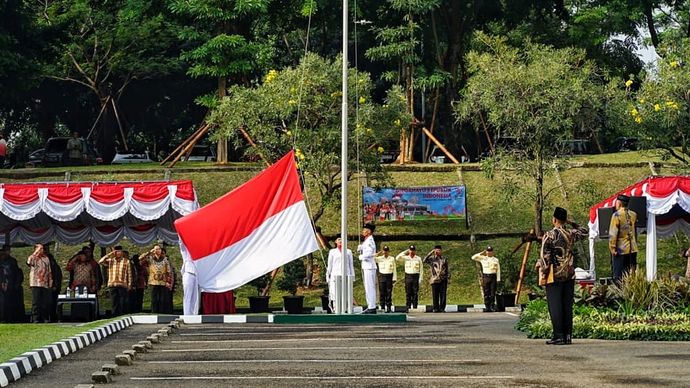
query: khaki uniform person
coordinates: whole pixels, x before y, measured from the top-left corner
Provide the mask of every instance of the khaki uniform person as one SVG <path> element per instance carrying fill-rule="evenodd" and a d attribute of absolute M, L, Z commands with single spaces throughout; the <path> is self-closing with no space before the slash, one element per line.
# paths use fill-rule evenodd
<path fill-rule="evenodd" d="M 628 209 L 628 204 L 631 197 L 621 194 L 617 196 L 616 205 L 616 210 L 613 214 L 610 222 L 609 233 L 609 247 L 612 257 L 612 269 L 614 281 L 618 282 L 624 274 L 636 269 L 637 263 L 637 255 L 638 249 L 636 239 L 636 228 L 637 214 L 633 211 Z"/>
<path fill-rule="evenodd" d="M 495 312 L 495 299 L 497 287 L 497 284 L 500 280 L 501 273 L 499 260 L 494 255 L 493 248 L 489 245 L 485 250 L 472 256 L 472 260 L 479 262 L 482 267 L 482 286 L 484 298 L 485 312 Z"/>
<path fill-rule="evenodd" d="M 381 308 L 385 308 L 386 313 L 392 312 L 392 293 L 393 285 L 397 280 L 396 259 L 389 254 L 389 246 L 384 246 L 382 250 L 382 255 L 375 257 L 376 264 L 378 265 L 379 279 L 378 277 L 380 304 Z"/>
<path fill-rule="evenodd" d="M 405 274 L 406 304 L 407 311 L 412 307 L 416 309 L 418 305 L 418 300 L 419 286 L 423 278 L 423 265 L 421 257 L 416 255 L 416 247 L 411 244 L 409 248 L 396 256 L 396 262 L 404 262 Z"/>

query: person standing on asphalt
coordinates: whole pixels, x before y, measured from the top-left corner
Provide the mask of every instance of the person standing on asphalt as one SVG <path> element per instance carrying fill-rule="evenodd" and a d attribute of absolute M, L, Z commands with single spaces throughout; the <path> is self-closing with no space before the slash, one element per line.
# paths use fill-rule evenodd
<path fill-rule="evenodd" d="M 359 259 L 361 262 L 362 274 L 367 304 L 367 308 L 361 313 L 366 314 L 376 314 L 376 269 L 377 269 L 375 260 L 376 246 L 373 235 L 375 228 L 374 224 L 369 223 L 364 225 L 361 233 L 364 240 L 358 247 Z"/>
<path fill-rule="evenodd" d="M 0 251 L 0 322 L 5 323 L 10 323 L 23 322 L 25 317 L 22 285 L 23 279 L 23 272 L 19 267 L 16 259 L 10 255 L 10 245 L 4 245 Z"/>
<path fill-rule="evenodd" d="M 328 263 L 326 277 L 329 289 L 329 301 L 331 305 L 331 310 L 334 311 L 336 306 L 334 306 L 336 295 L 336 277 L 342 275 L 342 263 L 341 259 L 342 255 L 342 240 L 339 236 L 336 240 L 336 248 L 330 249 L 328 257 Z M 354 274 L 353 258 L 352 251 L 347 248 L 346 257 L 346 270 L 347 272 L 345 276 L 352 276 L 354 281 L 355 272 Z M 344 283 L 347 277 L 343 277 L 343 281 Z"/>
<path fill-rule="evenodd" d="M 108 267 L 108 284 L 112 305 L 112 310 L 113 316 L 118 316 L 128 312 L 128 291 L 131 287 L 132 283 L 132 271 L 130 267 L 130 261 L 124 257 L 122 247 L 118 245 L 114 247 L 112 251 L 99 260 L 99 264 Z"/>
<path fill-rule="evenodd" d="M 384 245 L 381 254 L 382 255 L 376 257 L 375 260 L 378 266 L 379 278 L 379 287 L 380 305 L 383 310 L 385 306 L 385 312 L 388 313 L 392 312 L 392 291 L 394 283 L 397 281 L 396 259 L 389 254 L 389 247 Z"/>
<path fill-rule="evenodd" d="M 612 269 L 614 282 L 618 283 L 624 274 L 636 269 L 637 263 L 637 255 L 638 249 L 636 239 L 636 228 L 637 214 L 633 211 L 628 209 L 628 204 L 630 200 L 629 196 L 621 194 L 617 196 L 616 203 L 616 209 L 611 218 L 609 229 L 609 247 L 612 257 Z"/>
<path fill-rule="evenodd" d="M 495 301 L 497 286 L 497 284 L 500 280 L 501 273 L 499 260 L 494 255 L 493 247 L 488 246 L 485 250 L 472 256 L 472 260 L 480 263 L 482 267 L 482 287 L 484 298 L 485 312 L 496 312 Z"/>
<path fill-rule="evenodd" d="M 50 321 L 50 310 L 52 295 L 53 279 L 50 260 L 44 250 L 44 244 L 36 244 L 34 252 L 27 258 L 27 264 L 30 268 L 30 286 L 32 294 L 32 323 L 46 323 Z"/>
<path fill-rule="evenodd" d="M 441 245 L 436 245 L 432 251 L 428 253 L 423 262 L 431 267 L 430 282 L 432 290 L 433 312 L 445 312 L 447 286 L 450 279 L 450 274 L 447 259 L 442 256 L 442 249 Z"/>
<path fill-rule="evenodd" d="M 564 345 L 571 344 L 572 338 L 573 321 L 574 283 L 575 274 L 573 262 L 574 258 L 572 248 L 575 241 L 586 238 L 588 234 L 588 229 L 580 226 L 567 219 L 567 210 L 556 206 L 552 219 L 553 229 L 546 232 L 542 238 L 542 243 L 540 257 L 537 263 L 541 277 L 546 283 L 546 296 L 553 329 L 553 337 L 545 344 L 554 345 Z M 572 228 L 566 229 L 565 224 L 570 224 Z"/>
<path fill-rule="evenodd" d="M 400 253 L 396 257 L 396 261 L 404 263 L 406 299 L 406 308 L 408 312 L 411 307 L 415 309 L 418 307 L 418 300 L 419 286 L 423 278 L 423 263 L 421 258 L 416 255 L 416 248 L 414 245 L 410 245 L 408 249 Z"/>
<path fill-rule="evenodd" d="M 148 268 L 149 275 L 147 284 L 151 287 L 151 309 L 152 313 L 161 313 L 172 314 L 172 291 L 174 282 L 173 275 L 173 270 L 168 258 L 164 253 L 160 245 L 155 245 L 153 249 L 143 256 L 139 258 L 141 265 Z"/>

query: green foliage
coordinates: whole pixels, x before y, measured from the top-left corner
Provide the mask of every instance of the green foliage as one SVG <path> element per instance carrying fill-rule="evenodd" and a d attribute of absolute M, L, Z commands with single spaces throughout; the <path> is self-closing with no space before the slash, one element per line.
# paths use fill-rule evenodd
<path fill-rule="evenodd" d="M 269 273 L 260 276 L 248 283 L 257 290 L 256 291 L 257 295 L 261 295 L 261 294 L 263 290 L 268 284 L 271 279 L 271 274 Z"/>
<path fill-rule="evenodd" d="M 315 221 L 319 219 L 325 207 L 338 202 L 341 183 L 340 170 L 332 167 L 340 163 L 341 145 L 341 60 L 330 61 L 310 53 L 296 68 L 269 71 L 261 84 L 254 87 L 233 86 L 217 108 L 212 113 L 210 120 L 217 128 L 216 136 L 227 136 L 235 141 L 238 147 L 243 144 L 244 139 L 237 129 L 244 127 L 258 145 L 245 151 L 250 155 L 260 155 L 270 160 L 275 160 L 294 147 L 299 161 L 299 167 L 306 176 L 306 185 L 313 185 L 318 195 L 316 202 L 312 202 L 312 213 Z M 388 140 L 393 138 L 402 122 L 409 122 L 409 118 L 404 112 L 405 100 L 399 87 L 389 90 L 384 105 L 375 104 L 371 96 L 372 84 L 369 75 L 351 70 L 349 76 L 349 90 L 357 90 L 358 98 L 353 93 L 349 95 L 350 150 L 349 157 L 350 172 L 355 172 L 357 168 L 374 179 L 385 180 L 385 175 L 380 165 L 379 154 Z"/>
<path fill-rule="evenodd" d="M 297 259 L 283 266 L 283 274 L 282 278 L 278 279 L 276 285 L 280 289 L 288 292 L 292 295 L 296 294 L 298 287 L 304 285 L 305 275 L 305 266 L 302 259 Z"/>
<path fill-rule="evenodd" d="M 578 338 L 585 338 L 615 340 L 684 341 L 690 340 L 690 316 L 684 311 L 675 312 L 671 311 L 658 313 L 640 312 L 622 319 L 617 313 L 609 309 L 586 306 L 575 306 L 574 311 L 573 337 Z M 525 332 L 529 338 L 548 338 L 552 336 L 552 330 L 546 300 L 535 300 L 528 304 L 516 324 L 516 329 Z"/>
<path fill-rule="evenodd" d="M 494 169 L 512 168 L 532 181 L 535 189 L 530 194 L 535 202 L 535 230 L 541 231 L 541 216 L 545 200 L 550 192 L 544 193 L 544 179 L 564 152 L 565 140 L 570 139 L 581 115 L 593 102 L 601 99 L 603 88 L 596 84 L 597 69 L 586 57 L 583 51 L 571 48 L 557 49 L 529 42 L 520 49 L 509 46 L 505 38 L 488 36 L 480 33 L 476 37 L 477 46 L 482 48 L 468 53 L 468 69 L 471 75 L 465 88 L 461 92 L 461 100 L 455 104 L 455 112 L 459 120 L 471 123 L 479 130 L 484 121 L 494 128 L 501 137 L 513 139 L 510 144 L 501 145 L 493 163 L 485 166 Z"/>
<path fill-rule="evenodd" d="M 619 84 L 620 89 L 625 87 L 627 98 L 627 105 L 622 109 L 617 109 L 621 122 L 628 126 L 630 133 L 639 137 L 643 146 L 647 148 L 659 148 L 665 154 L 684 164 L 686 168 L 690 163 L 690 91 L 687 87 L 690 83 L 690 39 L 686 38 L 672 41 L 662 47 L 665 54 L 657 63 L 657 71 L 648 75 L 641 85 L 637 84 L 632 79 Z"/>
<path fill-rule="evenodd" d="M 272 48 L 255 38 L 250 27 L 252 18 L 259 17 L 268 11 L 269 0 L 235 0 L 231 1 L 213 0 L 169 0 L 168 6 L 173 13 L 191 21 L 185 28 L 181 29 L 178 35 L 187 45 L 193 47 L 181 53 L 181 59 L 189 64 L 187 74 L 193 77 L 212 77 L 218 79 L 217 93 L 220 97 L 225 94 L 225 84 L 228 78 L 232 78 L 236 82 L 245 78 L 255 70 L 263 68 L 272 57 Z M 211 108 L 216 104 L 206 99 L 200 103 Z"/>

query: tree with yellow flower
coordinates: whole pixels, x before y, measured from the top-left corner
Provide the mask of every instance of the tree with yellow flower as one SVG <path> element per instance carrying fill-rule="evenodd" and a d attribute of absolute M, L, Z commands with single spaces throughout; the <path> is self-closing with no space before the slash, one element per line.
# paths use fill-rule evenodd
<path fill-rule="evenodd" d="M 238 133 L 237 128 L 243 128 L 255 141 L 258 147 L 245 149 L 245 154 L 260 155 L 270 160 L 276 160 L 291 148 L 295 149 L 299 167 L 304 174 L 311 205 L 312 217 L 316 224 L 329 206 L 339 206 L 341 184 L 340 168 L 333 168 L 340 164 L 341 77 L 340 58 L 333 60 L 324 59 L 315 54 L 308 54 L 297 67 L 269 71 L 260 85 L 251 87 L 235 86 L 230 88 L 228 94 L 212 113 L 211 120 L 218 127 L 213 136 L 228 136 L 235 141 L 238 148 L 242 148 L 244 139 Z M 386 179 L 380 164 L 381 146 L 394 141 L 398 133 L 389 123 L 396 122 L 410 122 L 410 117 L 405 112 L 405 100 L 402 88 L 394 88 L 388 91 L 384 104 L 375 103 L 371 96 L 373 86 L 369 74 L 352 71 L 349 78 L 350 90 L 354 90 L 356 81 L 359 94 L 349 96 L 350 152 L 350 171 L 355 174 L 358 168 L 373 179 Z"/>
<path fill-rule="evenodd" d="M 623 124 L 626 120 L 630 123 L 628 131 L 633 135 L 639 138 L 640 145 L 645 148 L 659 150 L 663 157 L 673 158 L 685 164 L 690 164 L 690 64 L 688 60 L 690 56 L 690 39 L 685 38 L 673 41 L 663 46 L 663 50 L 666 54 L 659 59 L 656 71 L 647 75 L 636 93 L 628 93 L 628 114 L 623 115 Z"/>

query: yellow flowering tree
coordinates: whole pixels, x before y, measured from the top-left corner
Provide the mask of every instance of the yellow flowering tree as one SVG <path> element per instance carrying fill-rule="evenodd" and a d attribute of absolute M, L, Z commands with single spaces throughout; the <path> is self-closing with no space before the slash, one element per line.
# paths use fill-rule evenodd
<path fill-rule="evenodd" d="M 261 83 L 252 87 L 235 86 L 230 88 L 227 95 L 212 113 L 211 120 L 218 127 L 214 136 L 227 136 L 234 139 L 238 148 L 244 147 L 244 140 L 237 129 L 243 127 L 257 144 L 257 148 L 244 148 L 247 154 L 260 155 L 272 161 L 294 148 L 300 168 L 305 175 L 307 188 L 314 191 L 317 195 L 310 195 L 314 223 L 322 216 L 326 207 L 339 204 L 341 183 L 339 164 L 341 152 L 341 58 L 333 60 L 325 59 L 310 53 L 297 67 L 280 70 L 270 70 L 263 78 Z M 369 74 L 351 70 L 349 76 L 349 156 L 350 172 L 355 174 L 358 164 L 361 171 L 376 179 L 385 179 L 380 163 L 381 146 L 396 140 L 399 130 L 391 123 L 398 122 L 409 122 L 410 118 L 405 112 L 404 92 L 399 86 L 389 90 L 383 104 L 375 103 L 371 96 L 373 86 Z"/>
<path fill-rule="evenodd" d="M 675 159 L 685 164 L 690 164 L 690 39 L 681 39 L 663 47 L 665 54 L 658 62 L 656 72 L 649 73 L 635 94 L 631 91 L 628 84 L 628 101 L 626 112 L 622 115 L 627 121 L 630 133 L 639 137 L 640 143 L 644 148 L 657 149 L 666 157 Z"/>

